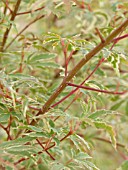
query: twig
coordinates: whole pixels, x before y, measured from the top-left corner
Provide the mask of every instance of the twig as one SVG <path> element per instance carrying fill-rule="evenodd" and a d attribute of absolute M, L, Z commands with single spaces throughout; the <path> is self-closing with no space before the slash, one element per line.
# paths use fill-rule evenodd
<path fill-rule="evenodd" d="M 38 143 L 43 149 L 50 157 L 53 161 L 54 160 L 56 159 L 46 150 L 45 149 L 45 148 L 42 144 L 39 139 L 36 139 L 36 140 Z"/>
<path fill-rule="evenodd" d="M 41 6 L 43 7 L 37 8 L 37 9 L 24 12 L 21 12 L 16 14 L 17 16 L 27 14 L 31 13 L 36 12 L 43 9 L 44 7 L 45 9 L 45 6 Z"/>
<path fill-rule="evenodd" d="M 10 135 L 10 130 L 8 130 L 8 127 L 4 127 L 1 123 L 0 126 L 6 133 L 8 137 L 7 136 L 7 140 L 12 140 L 12 137 Z"/>
<path fill-rule="evenodd" d="M 120 92 L 112 91 L 102 90 L 93 88 L 86 86 L 78 85 L 71 83 L 67 83 L 67 85 L 80 88 L 88 90 L 93 91 L 104 93 L 118 95 L 122 95 L 126 93 L 127 91 Z"/>
<path fill-rule="evenodd" d="M 105 41 L 103 37 L 98 28 L 95 28 L 96 31 L 99 36 L 102 43 L 106 42 Z"/>
<path fill-rule="evenodd" d="M 118 41 L 128 37 L 128 34 L 126 34 L 117 38 L 115 38 L 114 37 L 113 42 L 118 42 Z"/>
<path fill-rule="evenodd" d="M 1 1 L 5 4 L 6 9 L 9 9 L 10 13 L 14 13 L 13 12 L 9 6 L 8 4 L 8 0 L 4 1 L 4 0 Z"/>
<path fill-rule="evenodd" d="M 98 137 L 94 137 L 93 139 L 105 142 L 110 143 L 112 142 L 108 140 L 107 139 Z M 121 144 L 117 142 L 116 145 L 119 147 L 125 148 L 125 145 Z"/>

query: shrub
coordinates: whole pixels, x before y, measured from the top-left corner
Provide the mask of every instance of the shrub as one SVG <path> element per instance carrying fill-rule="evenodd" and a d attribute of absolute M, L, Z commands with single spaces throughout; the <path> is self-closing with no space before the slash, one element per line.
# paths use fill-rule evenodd
<path fill-rule="evenodd" d="M 111 170 L 115 169 L 122 170 L 128 170 L 127 151 L 127 142 L 128 98 L 127 88 L 128 74 L 127 68 L 128 64 L 127 58 L 128 46 L 127 40 L 128 34 L 127 28 L 128 24 L 127 14 L 128 2 L 124 1 L 78 0 L 52 0 L 54 1 L 47 0 L 43 1 L 37 0 L 10 0 L 1 0 L 0 5 L 0 69 L 0 137 L 0 168 L 8 170 L 16 169 L 65 170 L 99 170 L 97 169 Z"/>

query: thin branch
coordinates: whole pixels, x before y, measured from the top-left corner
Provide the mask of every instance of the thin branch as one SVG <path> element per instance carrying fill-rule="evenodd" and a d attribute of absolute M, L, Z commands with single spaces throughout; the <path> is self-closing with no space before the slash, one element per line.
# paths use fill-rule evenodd
<path fill-rule="evenodd" d="M 10 28 L 7 28 L 4 34 L 2 42 L 0 51 L 4 51 L 4 47 L 6 43 L 8 36 L 8 35 L 11 29 L 12 25 L 11 23 L 9 27 Z M 19 8 L 21 1 L 22 0 L 17 0 L 17 3 L 16 3 L 14 11 L 13 10 L 12 15 L 10 21 L 11 22 L 13 22 L 15 20 L 16 14 Z"/>
<path fill-rule="evenodd" d="M 4 1 L 4 0 L 1 1 L 5 4 L 6 9 L 9 9 L 10 13 L 14 13 L 13 12 L 9 6 L 8 4 L 8 0 Z"/>
<path fill-rule="evenodd" d="M 6 49 L 12 45 L 12 44 L 17 38 L 18 37 L 30 26 L 37 21 L 43 18 L 45 15 L 44 14 L 40 16 L 38 16 L 24 27 L 11 41 L 5 48 L 4 50 L 8 50 Z"/>
<path fill-rule="evenodd" d="M 94 137 L 93 139 L 101 141 L 106 142 L 111 144 L 111 141 L 107 140 L 108 139 L 98 137 Z M 119 147 L 125 148 L 125 145 L 121 144 L 117 142 L 116 145 Z"/>
<path fill-rule="evenodd" d="M 128 34 L 126 34 L 117 38 L 115 38 L 114 37 L 113 42 L 117 42 L 116 43 L 121 40 L 128 37 Z"/>
<path fill-rule="evenodd" d="M 22 15 L 23 15 L 35 12 L 42 10 L 42 9 L 46 7 L 44 6 L 41 7 L 34 10 L 30 10 L 25 12 L 21 12 L 16 14 L 17 16 Z"/>
<path fill-rule="evenodd" d="M 50 157 L 53 161 L 54 160 L 56 159 L 46 150 L 45 149 L 45 148 L 42 144 L 39 139 L 36 139 L 36 140 L 38 143 L 43 149 Z"/>
<path fill-rule="evenodd" d="M 104 93 L 108 94 L 121 95 L 125 94 L 127 91 L 120 92 L 110 91 L 97 89 L 86 86 L 78 85 L 71 83 L 67 83 L 67 85 L 74 87 L 76 87 L 88 90 L 93 91 Z"/>
<path fill-rule="evenodd" d="M 105 41 L 103 37 L 98 28 L 95 28 L 96 31 L 99 36 L 102 43 L 106 42 Z"/>
<path fill-rule="evenodd" d="M 0 126 L 6 133 L 7 135 L 7 140 L 12 140 L 12 137 L 10 135 L 10 128 L 8 131 L 8 127 L 4 127 L 1 123 Z"/>

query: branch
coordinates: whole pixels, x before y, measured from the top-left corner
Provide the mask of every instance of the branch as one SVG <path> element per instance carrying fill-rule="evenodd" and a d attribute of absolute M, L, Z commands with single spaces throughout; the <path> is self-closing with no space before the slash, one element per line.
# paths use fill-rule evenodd
<path fill-rule="evenodd" d="M 106 38 L 104 43 L 102 43 L 102 42 L 98 45 L 86 55 L 85 56 L 85 57 L 81 59 L 79 63 L 72 69 L 68 75 L 69 76 L 66 76 L 60 85 L 47 101 L 42 108 L 42 112 L 38 112 L 37 115 L 37 116 L 41 114 L 45 114 L 47 112 L 51 105 L 59 95 L 65 88 L 67 85 L 67 84 L 76 74 L 87 62 L 99 52 L 106 46 L 113 41 L 114 38 L 120 34 L 120 32 L 124 31 L 128 25 L 128 19 L 127 19 L 117 28 Z M 35 122 L 31 122 L 32 124 Z"/>
<path fill-rule="evenodd" d="M 98 28 L 95 28 L 96 31 L 99 36 L 100 39 L 103 44 L 105 41 L 101 33 Z"/>
<path fill-rule="evenodd" d="M 104 141 L 102 142 L 112 143 L 112 142 L 106 139 L 98 137 L 94 137 L 95 140 Z M 116 145 L 119 147 L 125 148 L 125 145 L 121 144 L 117 142 Z"/>
<path fill-rule="evenodd" d="M 103 93 L 111 94 L 118 95 L 122 95 L 126 93 L 127 91 L 120 92 L 112 91 L 102 90 L 93 88 L 86 86 L 78 85 L 71 83 L 67 83 L 67 85 L 80 88 L 92 91 L 95 91 Z"/>
<path fill-rule="evenodd" d="M 113 42 L 116 42 L 117 44 L 118 41 L 128 37 L 128 34 L 126 34 L 117 38 L 115 38 L 114 37 Z"/>
<path fill-rule="evenodd" d="M 14 13 L 13 12 L 9 6 L 8 4 L 8 0 L 4 1 L 4 0 L 1 1 L 5 4 L 6 9 L 9 9 L 10 13 Z"/>
<path fill-rule="evenodd" d="M 8 130 L 8 127 L 4 127 L 1 123 L 0 126 L 6 133 L 8 137 L 7 136 L 7 140 L 12 140 L 12 137 L 10 135 L 10 130 Z"/>
<path fill-rule="evenodd" d="M 37 8 L 37 9 L 24 12 L 17 13 L 16 15 L 19 16 L 17 15 L 22 15 L 31 13 L 36 12 L 43 9 L 45 6 L 41 6 L 43 7 Z"/>
<path fill-rule="evenodd" d="M 39 139 L 36 139 L 36 140 L 38 143 L 43 149 L 50 157 L 53 161 L 54 160 L 56 159 L 46 150 L 45 149 L 43 145 L 42 144 Z"/>
<path fill-rule="evenodd" d="M 10 43 L 6 46 L 4 50 L 7 50 L 8 47 L 11 46 L 14 41 L 15 41 L 17 37 L 21 35 L 27 28 L 37 21 L 43 18 L 45 15 L 44 14 L 40 16 L 38 16 L 28 24 L 14 37 Z"/>
<path fill-rule="evenodd" d="M 0 51 L 4 51 L 4 47 L 6 43 L 8 36 L 9 33 L 11 29 L 12 25 L 11 23 L 9 27 L 10 28 L 7 28 L 4 34 L 3 39 L 1 46 L 1 47 Z M 13 22 L 14 21 L 18 10 L 21 2 L 21 0 L 17 0 L 17 3 L 16 3 L 14 11 L 13 10 L 12 15 L 10 21 Z"/>

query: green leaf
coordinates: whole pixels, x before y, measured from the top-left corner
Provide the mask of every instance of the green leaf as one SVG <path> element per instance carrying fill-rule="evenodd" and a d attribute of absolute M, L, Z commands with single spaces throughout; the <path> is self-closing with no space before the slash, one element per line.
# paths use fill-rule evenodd
<path fill-rule="evenodd" d="M 86 140 L 80 136 L 76 134 L 74 135 L 79 139 L 76 139 L 80 141 L 78 142 L 82 145 L 85 145 L 87 148 L 88 149 L 90 150 L 90 146 L 89 146 L 88 142 L 84 141 Z"/>
<path fill-rule="evenodd" d="M 26 133 L 25 135 L 30 137 L 33 138 L 47 137 L 49 138 L 51 136 L 49 135 L 45 132 L 29 132 L 31 133 Z"/>
<path fill-rule="evenodd" d="M 105 76 L 105 73 L 102 69 L 98 68 L 95 73 L 99 75 L 100 76 Z"/>
<path fill-rule="evenodd" d="M 49 122 L 49 124 L 53 129 L 55 126 L 54 122 L 50 119 Z"/>
<path fill-rule="evenodd" d="M 6 114 L 2 113 L 1 115 L 0 113 L 0 122 L 7 122 L 10 116 L 10 114 Z"/>
<path fill-rule="evenodd" d="M 54 163 L 53 162 L 51 169 L 52 170 L 64 170 L 64 165 L 60 163 L 56 163 L 58 162 Z"/>
<path fill-rule="evenodd" d="M 113 114 L 114 112 L 110 110 L 106 110 L 102 109 L 104 110 L 98 110 L 94 112 L 90 115 L 89 114 L 88 118 L 94 119 L 94 120 L 104 115 Z"/>
<path fill-rule="evenodd" d="M 91 169 L 96 170 L 100 170 L 100 169 L 96 167 L 96 165 L 91 162 L 86 160 L 84 164 L 84 166 L 88 168 L 90 170 L 90 169 L 93 170 Z"/>
<path fill-rule="evenodd" d="M 60 143 L 60 140 L 58 138 L 54 137 L 53 139 L 57 145 L 58 147 Z"/>
<path fill-rule="evenodd" d="M 122 167 L 122 170 L 128 170 L 128 160 L 124 162 L 121 167 Z"/>
<path fill-rule="evenodd" d="M 108 133 L 110 135 L 112 144 L 116 150 L 116 136 L 115 138 L 116 135 L 114 130 L 112 126 L 107 124 L 103 122 L 98 121 L 94 121 L 95 127 L 99 129 L 99 128 L 102 129 L 106 130 Z"/>
<path fill-rule="evenodd" d="M 85 148 L 90 149 L 90 147 L 88 143 L 88 142 L 85 141 L 85 139 L 76 134 L 73 135 L 69 137 L 72 141 L 77 149 L 80 151 L 83 149 L 81 148 Z"/>
<path fill-rule="evenodd" d="M 26 145 L 22 145 L 21 147 L 21 145 L 17 146 L 13 145 L 15 146 L 12 146 L 8 148 L 4 149 L 4 151 L 9 153 L 17 155 L 20 155 L 25 156 L 23 155 L 30 156 L 31 154 L 35 154 L 38 153 L 39 149 L 36 147 Z"/>
<path fill-rule="evenodd" d="M 0 109 L 4 110 L 7 109 L 6 105 L 0 102 Z"/>
<path fill-rule="evenodd" d="M 127 160 L 125 161 L 124 161 L 120 167 L 115 170 L 128 170 L 128 160 Z"/>
<path fill-rule="evenodd" d="M 23 126 L 19 126 L 18 128 L 22 129 L 26 129 L 31 130 L 37 132 L 42 132 L 43 130 L 42 129 L 35 126 L 30 125 L 27 125 Z"/>
<path fill-rule="evenodd" d="M 45 53 L 43 54 L 38 55 L 31 57 L 31 58 L 29 62 L 32 63 L 30 62 L 34 62 L 46 59 L 51 59 L 56 57 L 56 54 L 49 53 Z"/>
<path fill-rule="evenodd" d="M 115 104 L 111 107 L 111 110 L 117 110 L 124 102 L 124 100 L 121 101 Z"/>
<path fill-rule="evenodd" d="M 45 67 L 54 68 L 58 69 L 56 68 L 61 69 L 63 68 L 58 64 L 54 62 L 47 62 L 43 63 L 39 62 L 40 63 L 36 63 L 36 65 L 38 68 L 42 68 L 43 69 Z"/>
<path fill-rule="evenodd" d="M 88 159 L 92 158 L 92 157 L 88 155 L 88 154 L 83 152 L 79 152 L 75 157 L 75 159 L 79 160 L 81 160 L 79 161 Z"/>
<path fill-rule="evenodd" d="M 25 99 L 23 102 L 22 106 L 23 110 L 23 115 L 26 119 L 26 114 L 28 107 L 28 103 L 29 105 L 28 99 Z"/>
<path fill-rule="evenodd" d="M 15 140 L 4 142 L 0 144 L 0 148 L 3 149 L 7 149 L 11 147 L 12 146 L 14 146 L 19 145 L 17 146 L 22 145 L 33 140 L 34 138 L 27 136 L 27 137 L 15 139 Z"/>
<path fill-rule="evenodd" d="M 119 54 L 115 53 L 111 53 L 111 56 L 108 57 L 108 61 L 112 64 L 113 68 L 115 71 L 118 77 L 119 76 L 120 76 L 119 66 L 120 62 L 120 58 Z"/>
<path fill-rule="evenodd" d="M 12 78 L 16 78 L 20 80 L 33 81 L 37 81 L 37 79 L 36 78 L 32 76 L 26 75 L 20 73 L 16 73 L 14 74 L 9 74 L 9 77 Z"/>

